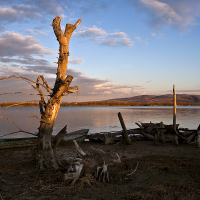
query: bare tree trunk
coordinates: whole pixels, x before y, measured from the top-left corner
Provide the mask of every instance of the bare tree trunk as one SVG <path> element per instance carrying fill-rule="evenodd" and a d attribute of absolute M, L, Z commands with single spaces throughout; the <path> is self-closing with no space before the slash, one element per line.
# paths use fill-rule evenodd
<path fill-rule="evenodd" d="M 54 123 L 58 114 L 60 107 L 61 100 L 63 95 L 77 91 L 77 88 L 77 87 L 70 88 L 69 86 L 73 78 L 71 75 L 66 77 L 66 73 L 68 61 L 69 51 L 68 47 L 70 38 L 73 32 L 77 27 L 81 21 L 81 19 L 78 20 L 75 25 L 69 24 L 66 25 L 65 33 L 62 32 L 60 25 L 61 17 L 57 17 L 53 20 L 53 24 L 52 24 L 55 34 L 60 45 L 58 62 L 57 75 L 53 91 L 47 103 L 44 100 L 43 94 L 41 96 L 40 107 L 41 118 L 39 130 L 38 135 L 38 141 L 37 146 L 35 151 L 37 164 L 40 169 L 48 168 L 56 170 L 59 168 L 60 163 L 54 150 L 52 146 L 52 135 Z M 37 84 L 37 90 L 40 91 L 39 84 Z M 65 135 L 61 134 L 62 138 Z M 74 88 L 76 90 L 72 91 Z M 39 93 L 42 94 L 42 92 Z"/>

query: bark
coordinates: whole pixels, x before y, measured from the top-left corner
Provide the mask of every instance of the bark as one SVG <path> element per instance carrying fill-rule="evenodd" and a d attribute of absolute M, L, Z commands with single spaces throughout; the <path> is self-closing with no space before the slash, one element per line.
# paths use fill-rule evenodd
<path fill-rule="evenodd" d="M 68 61 L 69 51 L 69 41 L 71 36 L 73 32 L 81 21 L 80 18 L 75 25 L 69 24 L 66 25 L 65 33 L 62 32 L 60 25 L 61 17 L 57 17 L 53 20 L 52 27 L 53 25 L 54 32 L 60 45 L 58 63 L 57 73 L 57 77 L 55 83 L 52 94 L 50 92 L 50 98 L 47 103 L 44 100 L 44 98 L 40 89 L 39 79 L 43 77 L 38 77 L 37 81 L 36 88 L 39 92 L 41 97 L 40 106 L 41 119 L 40 124 L 38 135 L 38 141 L 37 146 L 35 150 L 37 164 L 40 169 L 48 168 L 58 170 L 61 164 L 57 155 L 55 149 L 66 131 L 66 127 L 63 128 L 56 138 L 52 141 L 52 137 L 53 127 L 59 111 L 62 98 L 66 93 L 72 93 L 69 86 L 72 81 L 73 77 L 69 75 L 66 78 L 66 73 Z M 67 91 L 70 90 L 70 92 Z"/>
<path fill-rule="evenodd" d="M 153 136 L 149 134 L 144 132 L 144 127 L 140 124 L 136 122 L 135 124 L 139 126 L 141 130 L 141 134 L 145 137 L 150 140 L 154 140 L 154 136 Z"/>
<path fill-rule="evenodd" d="M 121 124 L 123 130 L 122 135 L 123 133 L 123 138 L 125 138 L 127 144 L 130 145 L 131 143 L 131 141 L 129 137 L 128 132 L 125 125 L 123 118 L 120 112 L 119 111 L 118 116 L 119 120 Z"/>
<path fill-rule="evenodd" d="M 67 130 L 66 132 L 66 127 L 68 126 L 65 126 L 56 136 L 53 140 L 52 143 L 53 149 L 56 149 L 60 142 L 66 134 Z"/>
<path fill-rule="evenodd" d="M 121 160 L 119 155 L 117 152 L 116 154 L 105 152 L 103 150 L 90 147 L 89 151 L 88 152 L 84 152 L 80 147 L 75 140 L 73 140 L 77 153 L 81 156 L 81 160 L 80 157 L 76 157 L 74 156 L 70 164 L 70 166 L 67 172 L 64 176 L 64 181 L 71 182 L 72 186 L 80 176 L 87 177 L 87 174 L 94 174 L 94 177 L 99 181 L 105 182 L 109 182 L 109 177 L 108 166 L 119 164 L 121 164 Z M 90 182 L 90 180 L 87 181 Z"/>

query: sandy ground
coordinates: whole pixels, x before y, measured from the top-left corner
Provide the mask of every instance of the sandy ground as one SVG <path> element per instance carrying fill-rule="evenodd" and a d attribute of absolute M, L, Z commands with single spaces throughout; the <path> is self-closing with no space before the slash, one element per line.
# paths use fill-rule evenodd
<path fill-rule="evenodd" d="M 80 146 L 86 152 L 92 145 L 95 148 L 101 149 L 107 152 L 116 152 L 121 156 L 122 163 L 114 166 L 109 166 L 110 183 L 98 183 L 91 175 L 90 182 L 79 179 L 74 186 L 68 184 L 63 181 L 64 172 L 40 171 L 37 169 L 31 153 L 31 149 L 0 150 L 0 199 L 6 200 L 13 199 L 27 200 L 31 199 L 46 200 L 52 199 L 89 200 L 97 200 L 148 199 L 186 199 L 191 200 L 196 199 L 200 199 L 200 149 L 188 144 L 181 144 L 178 146 L 174 146 L 168 143 L 162 144 L 158 146 L 154 146 L 152 141 L 135 141 L 130 145 L 105 145 L 100 143 L 88 142 L 83 142 Z M 73 145 L 59 147 L 58 151 L 62 154 L 66 154 L 70 156 L 76 153 Z M 135 173 L 131 176 L 126 176 L 135 169 L 138 162 L 138 167 Z"/>

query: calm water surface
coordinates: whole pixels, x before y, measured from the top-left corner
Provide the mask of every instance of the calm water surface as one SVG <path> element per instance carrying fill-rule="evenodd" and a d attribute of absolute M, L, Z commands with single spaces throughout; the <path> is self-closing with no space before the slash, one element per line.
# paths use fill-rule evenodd
<path fill-rule="evenodd" d="M 90 129 L 90 133 L 105 132 L 110 132 L 114 131 L 121 130 L 120 124 L 117 113 L 121 112 L 126 125 L 127 129 L 136 128 L 135 122 L 139 121 L 144 122 L 158 122 L 162 121 L 166 124 L 173 124 L 173 108 L 169 106 L 170 107 L 150 107 L 146 106 L 144 107 L 61 107 L 57 118 L 55 123 L 53 135 L 54 134 L 58 133 L 66 124 L 68 132 L 71 132 L 79 129 L 83 129 L 87 128 Z M 39 126 L 39 120 L 33 116 L 35 115 L 40 116 L 37 110 L 31 107 L 24 108 L 9 108 L 4 116 L 5 118 L 9 118 L 15 122 L 19 127 L 25 131 L 36 133 Z M 197 128 L 200 122 L 200 106 L 189 106 L 183 107 L 179 106 L 181 107 L 177 107 L 177 123 L 179 123 L 181 127 L 193 129 Z M 18 131 L 17 127 L 12 123 L 4 119 L 0 119 L 0 136 L 11 132 Z M 14 134 L 5 137 L 27 137 L 31 136 L 24 133 L 16 133 Z M 0 109 L 1 113 L 3 112 L 3 108 Z"/>

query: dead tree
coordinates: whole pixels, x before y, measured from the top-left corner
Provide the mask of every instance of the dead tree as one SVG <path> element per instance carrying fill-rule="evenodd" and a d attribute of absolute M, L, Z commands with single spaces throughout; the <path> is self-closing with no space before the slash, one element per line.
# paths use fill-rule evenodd
<path fill-rule="evenodd" d="M 52 135 L 54 123 L 58 114 L 60 107 L 62 96 L 78 91 L 78 86 L 70 87 L 70 83 L 72 82 L 73 77 L 69 74 L 66 78 L 66 72 L 68 63 L 69 49 L 69 41 L 73 32 L 81 22 L 80 18 L 74 25 L 70 24 L 66 24 L 65 31 L 63 34 L 60 25 L 61 17 L 56 17 L 53 21 L 52 26 L 60 46 L 57 71 L 56 75 L 57 75 L 55 83 L 53 89 L 49 87 L 49 86 L 42 75 L 38 76 L 36 81 L 34 81 L 25 77 L 19 76 L 12 76 L 1 78 L 0 80 L 8 79 L 13 78 L 20 78 L 25 80 L 31 83 L 32 87 L 38 91 L 40 96 L 39 107 L 40 105 L 40 123 L 38 135 L 38 141 L 37 145 L 35 149 L 35 153 L 37 164 L 40 169 L 49 168 L 54 170 L 58 170 L 61 164 L 56 154 L 55 148 L 56 148 L 59 142 L 66 133 L 66 126 L 60 131 L 52 142 Z M 44 96 L 45 96 L 42 91 L 42 86 L 48 93 L 49 99 L 46 103 Z M 42 80 L 42 83 L 39 81 Z"/>

